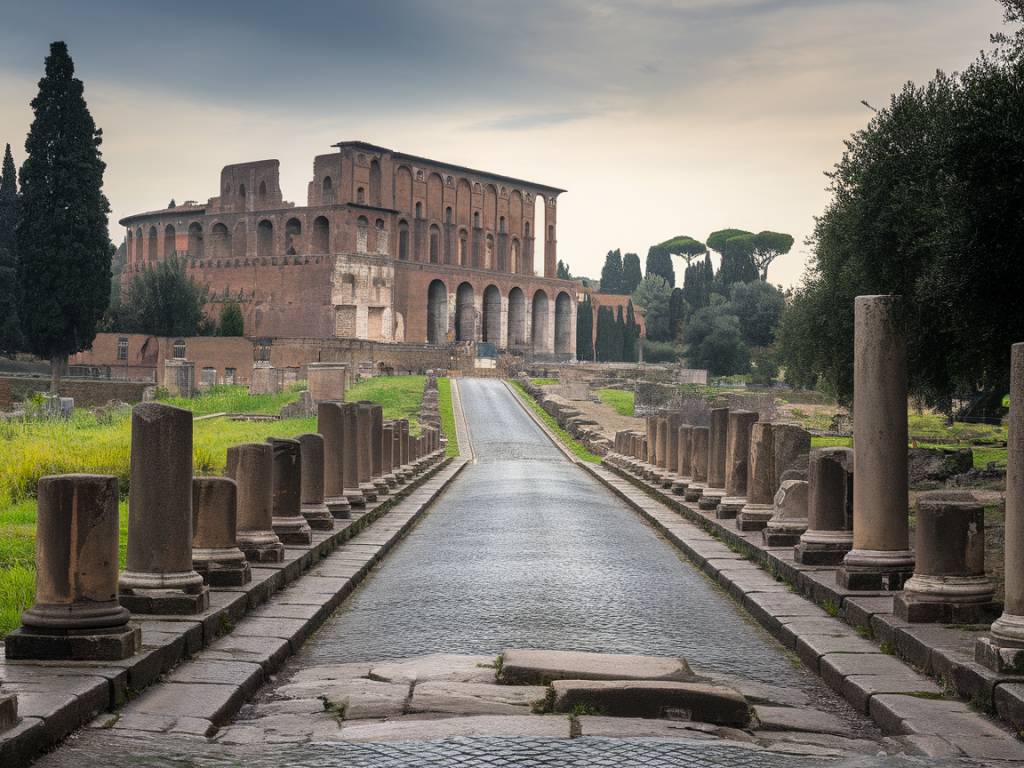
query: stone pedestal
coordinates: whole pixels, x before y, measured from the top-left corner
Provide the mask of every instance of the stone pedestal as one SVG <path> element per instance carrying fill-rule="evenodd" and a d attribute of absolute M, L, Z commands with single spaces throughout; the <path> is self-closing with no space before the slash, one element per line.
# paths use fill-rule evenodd
<path fill-rule="evenodd" d="M 344 474 L 344 435 L 342 403 L 330 401 L 319 403 L 317 407 L 317 428 L 324 441 L 324 502 L 334 519 L 347 519 L 351 517 L 351 506 L 345 493 Z"/>
<path fill-rule="evenodd" d="M 0 734 L 17 724 L 19 722 L 18 711 L 18 700 L 15 694 L 4 693 L 0 690 Z"/>
<path fill-rule="evenodd" d="M 899 590 L 913 573 L 914 556 L 909 547 L 908 496 L 907 364 L 905 339 L 896 322 L 901 298 L 894 296 L 858 296 L 855 301 L 854 373 L 854 534 L 853 549 L 844 556 L 843 566 L 837 571 L 837 584 L 851 590 Z"/>
<path fill-rule="evenodd" d="M 894 607 L 897 617 L 910 622 L 938 622 L 957 624 L 986 623 L 994 618 L 997 610 L 993 601 L 994 585 L 984 574 L 984 507 L 976 501 L 933 500 L 922 498 L 918 504 L 915 546 L 916 564 L 914 574 L 904 585 L 904 591 L 895 597 Z"/>
<path fill-rule="evenodd" d="M 370 404 L 370 447 L 371 479 L 377 491 L 378 497 L 386 496 L 390 493 L 389 486 L 384 478 L 383 465 L 383 450 L 382 446 L 383 432 L 383 407 L 378 404 Z"/>
<path fill-rule="evenodd" d="M 729 413 L 726 452 L 725 493 L 716 510 L 716 517 L 720 519 L 734 519 L 746 504 L 751 428 L 758 419 L 758 413 L 744 410 L 737 410 Z"/>
<path fill-rule="evenodd" d="M 237 545 L 251 562 L 280 563 L 284 558 L 284 546 L 272 529 L 273 506 L 272 484 L 273 462 L 271 445 L 264 443 L 249 443 L 229 447 L 227 451 L 226 472 L 237 484 Z"/>
<path fill-rule="evenodd" d="M 237 547 L 237 485 L 232 479 L 220 477 L 197 477 L 192 482 L 193 536 L 192 563 L 194 568 L 209 586 L 241 586 L 251 581 L 251 570 L 244 553 Z"/>
<path fill-rule="evenodd" d="M 700 510 L 714 510 L 725 495 L 725 476 L 729 413 L 729 408 L 716 408 L 711 410 L 711 421 L 708 452 L 708 472 L 706 485 L 702 490 L 698 503 Z"/>
<path fill-rule="evenodd" d="M 172 358 L 164 361 L 164 387 L 172 397 L 190 398 L 196 393 L 195 370 L 194 362 L 182 359 Z"/>
<path fill-rule="evenodd" d="M 763 529 L 774 513 L 774 495 L 777 487 L 774 483 L 774 443 L 773 438 L 775 425 L 767 422 L 756 422 L 751 425 L 748 465 L 747 492 L 746 502 L 736 518 L 736 527 L 742 531 L 754 531 Z"/>
<path fill-rule="evenodd" d="M 307 385 L 311 396 L 315 403 L 327 401 L 343 401 L 346 389 L 347 373 L 347 366 L 341 363 L 333 362 L 312 362 L 307 364 Z"/>
<path fill-rule="evenodd" d="M 811 452 L 809 466 L 809 493 L 807 530 L 801 535 L 799 543 L 793 548 L 796 562 L 808 565 L 838 565 L 852 547 L 853 451 L 848 448 L 835 447 L 816 449 Z"/>
<path fill-rule="evenodd" d="M 344 403 L 339 405 L 342 411 L 342 452 L 344 467 L 344 494 L 352 507 L 365 507 L 367 500 L 360 488 L 359 477 L 359 446 L 358 405 L 354 403 Z"/>
<path fill-rule="evenodd" d="M 772 547 L 793 545 L 797 543 L 801 534 L 807 529 L 808 482 L 804 480 L 784 480 L 776 494 L 774 502 L 775 512 L 762 532 L 763 540 L 766 546 Z"/>
<path fill-rule="evenodd" d="M 710 438 L 710 431 L 708 427 L 693 427 L 691 435 L 691 466 L 692 482 L 688 486 L 685 492 L 684 499 L 689 502 L 695 502 L 699 500 L 707 484 L 708 462 L 708 454 Z"/>
<path fill-rule="evenodd" d="M 35 604 L 21 615 L 22 626 L 4 638 L 7 659 L 88 660 L 119 660 L 132 656 L 141 649 L 140 629 L 129 626 L 130 612 L 118 603 L 118 493 L 116 477 L 93 475 L 61 475 L 41 478 L 38 483 Z M 12 702 L 0 705 L 10 714 Z"/>
<path fill-rule="evenodd" d="M 312 540 L 311 527 L 301 512 L 302 484 L 301 447 L 296 439 L 268 438 L 267 442 L 272 447 L 272 529 L 283 544 L 309 545 Z"/>
<path fill-rule="evenodd" d="M 301 469 L 301 513 L 312 529 L 329 531 L 334 529 L 334 518 L 325 501 L 325 441 L 323 435 L 316 433 L 305 433 L 295 438 L 300 445 Z"/>
<path fill-rule="evenodd" d="M 1011 347 L 1010 402 L 1008 433 L 1008 458 L 1005 505 L 1005 603 L 1003 613 L 991 626 L 991 638 L 983 638 L 976 648 L 976 660 L 995 670 L 1012 669 L 1018 674 L 1024 674 L 1024 405 L 1024 343 L 1016 343 Z"/>
<path fill-rule="evenodd" d="M 677 438 L 676 442 L 677 448 L 676 478 L 672 481 L 671 492 L 675 495 L 684 495 L 688 486 L 693 480 L 691 472 L 692 436 L 693 426 L 682 424 L 677 429 Z"/>
<path fill-rule="evenodd" d="M 132 410 L 128 536 L 126 567 L 119 580 L 120 602 L 133 613 L 154 614 L 190 614 L 204 611 L 209 605 L 209 589 L 192 565 L 192 412 L 156 402 L 136 405 Z"/>

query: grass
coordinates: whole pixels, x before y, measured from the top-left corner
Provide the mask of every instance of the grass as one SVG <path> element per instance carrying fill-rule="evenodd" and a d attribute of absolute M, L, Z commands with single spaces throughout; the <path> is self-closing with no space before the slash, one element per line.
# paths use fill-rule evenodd
<path fill-rule="evenodd" d="M 1007 448 L 950 443 L 946 444 L 927 443 L 918 445 L 923 448 L 936 449 L 941 448 L 955 450 L 959 448 L 970 447 L 972 451 L 972 458 L 974 469 L 985 469 L 989 463 L 994 463 L 998 466 L 1005 467 L 1007 463 L 1008 452 Z M 812 436 L 811 444 L 812 448 L 837 446 L 844 447 L 852 447 L 853 443 L 852 437 L 829 437 Z"/>
<path fill-rule="evenodd" d="M 456 430 L 454 413 L 451 395 L 451 388 L 450 379 L 441 376 L 438 380 L 438 397 L 442 431 L 447 440 L 446 455 L 450 457 L 459 455 L 459 448 Z"/>
<path fill-rule="evenodd" d="M 96 414 L 78 409 L 68 421 L 16 420 L 0 423 L 0 541 L 0 638 L 20 624 L 20 614 L 34 599 L 35 564 L 36 488 L 40 476 L 78 472 L 115 475 L 122 495 L 120 511 L 120 549 L 123 568 L 127 536 L 127 498 L 129 478 L 130 408 Z M 227 448 L 238 443 L 261 442 L 271 436 L 287 437 L 316 430 L 316 417 L 266 421 L 235 421 L 225 418 L 204 419 L 193 424 L 193 467 L 196 475 L 214 475 L 224 472 Z M 249 397 L 244 386 L 217 387 L 191 399 L 169 398 L 164 401 L 191 409 L 197 416 L 223 412 L 264 414 L 277 413 L 282 405 L 297 399 L 300 385 L 278 394 Z M 418 433 L 418 417 L 424 382 L 421 376 L 381 377 L 360 383 L 347 391 L 347 400 L 372 400 L 383 405 L 386 419 L 409 418 Z M 449 439 L 449 451 L 457 450 L 448 381 L 442 378 L 439 383 L 443 427 Z"/>
<path fill-rule="evenodd" d="M 559 383 L 559 380 L 555 378 L 534 378 L 530 380 L 534 386 L 542 386 L 555 385 Z"/>
<path fill-rule="evenodd" d="M 582 460 L 593 463 L 600 463 L 600 457 L 590 452 L 558 424 L 556 420 L 541 407 L 537 402 L 522 386 L 519 382 L 511 381 L 511 385 L 516 389 L 528 406 L 545 424 L 573 454 Z"/>
<path fill-rule="evenodd" d="M 597 390 L 597 394 L 601 402 L 613 408 L 619 415 L 626 416 L 634 416 L 634 407 L 635 393 L 631 391 L 601 388 Z"/>

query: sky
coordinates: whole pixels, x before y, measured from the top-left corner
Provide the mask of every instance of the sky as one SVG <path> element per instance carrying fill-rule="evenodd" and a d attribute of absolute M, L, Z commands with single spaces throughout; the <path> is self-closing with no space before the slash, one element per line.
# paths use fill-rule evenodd
<path fill-rule="evenodd" d="M 0 143 L 9 142 L 20 166 L 38 80 L 51 40 L 67 41 L 90 108 L 104 135 L 105 189 L 112 206 L 112 238 L 122 241 L 118 218 L 189 199 L 204 201 L 217 193 L 220 168 L 229 163 L 277 157 L 285 199 L 304 205 L 314 157 L 341 140 L 359 139 L 405 152 L 568 189 L 558 200 L 558 251 L 576 275 L 598 276 L 608 249 L 645 254 L 649 246 L 683 233 L 704 240 L 709 232 L 726 227 L 790 232 L 798 244 L 770 267 L 769 280 L 787 287 L 799 283 L 809 252 L 805 239 L 828 201 L 826 172 L 841 157 L 844 137 L 867 124 L 872 112 L 860 102 L 881 106 L 908 80 L 925 82 L 938 70 L 965 68 L 1003 24 L 996 0 L 517 0 L 346 0 L 121 2 L 114 0 L 0 0 Z"/>

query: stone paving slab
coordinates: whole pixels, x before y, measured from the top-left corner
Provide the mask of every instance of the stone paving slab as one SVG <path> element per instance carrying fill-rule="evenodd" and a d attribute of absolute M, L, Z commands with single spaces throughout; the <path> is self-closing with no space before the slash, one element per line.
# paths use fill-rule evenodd
<path fill-rule="evenodd" d="M 440 681 L 416 684 L 408 708 L 409 712 L 435 712 L 459 715 L 523 715 L 531 713 L 531 706 L 543 702 L 547 694 L 547 688 L 542 686 L 514 686 L 491 683 L 475 683 Z"/>
<path fill-rule="evenodd" d="M 563 715 L 482 715 L 476 716 L 436 719 L 417 719 L 413 717 L 404 717 L 376 723 L 343 723 L 338 739 L 351 742 L 428 741 L 439 738 L 515 736 L 519 737 L 570 738 L 570 720 Z"/>

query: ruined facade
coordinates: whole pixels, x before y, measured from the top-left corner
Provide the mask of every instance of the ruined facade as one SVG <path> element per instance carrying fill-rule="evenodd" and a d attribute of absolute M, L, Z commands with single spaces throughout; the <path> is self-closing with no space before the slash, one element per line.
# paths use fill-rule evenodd
<path fill-rule="evenodd" d="M 248 337 L 309 337 L 434 344 L 462 341 L 490 342 L 500 349 L 571 359 L 575 351 L 576 283 L 556 279 L 556 201 L 561 189 L 408 155 L 354 140 L 334 145 L 338 151 L 316 157 L 304 208 L 284 200 L 279 185 L 279 163 L 274 159 L 227 166 L 221 172 L 219 197 L 123 218 L 128 250 L 126 277 L 173 254 L 184 257 L 193 279 L 210 287 L 212 314 L 222 302 L 237 301 L 242 307 Z"/>

